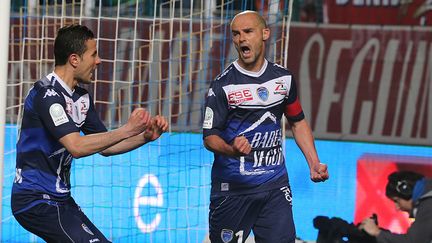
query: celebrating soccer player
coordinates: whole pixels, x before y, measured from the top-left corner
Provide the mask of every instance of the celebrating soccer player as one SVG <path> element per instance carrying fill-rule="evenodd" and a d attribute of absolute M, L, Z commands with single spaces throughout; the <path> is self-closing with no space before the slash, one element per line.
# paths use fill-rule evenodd
<path fill-rule="evenodd" d="M 96 42 L 93 32 L 85 26 L 79 25 L 70 25 L 60 29 L 54 42 L 55 70 L 35 83 L 25 100 L 21 129 L 17 145 L 16 174 L 12 191 L 12 208 L 13 214 L 19 223 L 26 229 L 48 242 L 110 242 L 105 237 L 86 216 L 71 196 L 70 176 L 72 159 L 86 156 L 97 153 L 107 156 L 127 152 L 160 137 L 163 132 L 167 131 L 168 124 L 165 118 L 161 116 L 152 117 L 144 108 L 138 108 L 133 111 L 126 124 L 112 131 L 107 130 L 97 115 L 92 99 L 88 92 L 78 85 L 91 83 L 93 78 L 93 72 L 101 62 L 97 52 Z"/>
<path fill-rule="evenodd" d="M 265 59 L 265 42 L 270 38 L 270 30 L 262 16 L 252 11 L 245 11 L 236 15 L 231 22 L 231 30 L 233 43 L 238 53 L 238 59 L 226 68 L 211 84 L 206 101 L 203 128 L 204 143 L 206 148 L 215 153 L 212 171 L 212 181 L 209 218 L 211 242 L 244 242 L 253 229 L 256 242 L 294 242 L 296 236 L 292 213 L 292 199 L 282 146 L 282 136 L 281 119 L 284 114 L 291 126 L 294 137 L 305 157 L 310 169 L 310 179 L 315 182 L 325 181 L 329 176 L 326 165 L 320 162 L 315 148 L 313 135 L 303 113 L 298 97 L 294 78 L 290 71 Z"/>

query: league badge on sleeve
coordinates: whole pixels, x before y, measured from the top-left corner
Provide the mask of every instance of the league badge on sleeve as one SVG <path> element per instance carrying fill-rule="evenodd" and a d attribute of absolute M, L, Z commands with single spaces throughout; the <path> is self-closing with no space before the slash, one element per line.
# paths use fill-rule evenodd
<path fill-rule="evenodd" d="M 203 124 L 203 128 L 206 129 L 211 129 L 213 126 L 213 119 L 214 115 L 213 111 L 210 107 L 206 107 L 204 120 Z"/>
<path fill-rule="evenodd" d="M 49 109 L 49 113 L 53 122 L 55 126 L 58 126 L 65 123 L 69 122 L 69 120 L 64 109 L 62 105 L 58 103 L 55 103 L 51 105 Z"/>

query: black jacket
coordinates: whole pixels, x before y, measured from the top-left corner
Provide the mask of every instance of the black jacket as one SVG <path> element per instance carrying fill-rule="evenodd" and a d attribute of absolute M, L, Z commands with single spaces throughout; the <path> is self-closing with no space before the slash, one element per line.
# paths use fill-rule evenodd
<path fill-rule="evenodd" d="M 415 220 L 411 226 L 408 230 L 406 234 L 397 234 L 385 231 L 383 231 L 378 235 L 376 239 L 378 243 L 432 243 L 432 179 L 422 179 L 416 183 L 413 194 L 413 210 L 412 215 L 414 216 Z"/>

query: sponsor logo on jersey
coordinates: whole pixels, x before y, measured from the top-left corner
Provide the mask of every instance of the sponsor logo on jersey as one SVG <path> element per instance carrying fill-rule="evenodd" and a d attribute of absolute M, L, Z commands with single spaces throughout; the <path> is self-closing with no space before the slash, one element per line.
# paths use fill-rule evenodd
<path fill-rule="evenodd" d="M 277 84 L 279 83 L 277 82 L 276 81 L 277 85 L 273 93 L 275 94 L 286 95 L 287 93 L 287 89 L 284 84 L 284 83 Z"/>
<path fill-rule="evenodd" d="M 56 91 L 52 89 L 47 89 L 43 98 L 54 96 L 58 96 L 60 97 Z"/>
<path fill-rule="evenodd" d="M 263 101 L 267 101 L 267 100 L 269 96 L 269 92 L 267 88 L 265 87 L 260 87 L 258 88 L 257 89 L 257 93 L 259 98 Z"/>
<path fill-rule="evenodd" d="M 214 114 L 213 111 L 210 107 L 206 107 L 204 120 L 203 124 L 203 128 L 206 129 L 211 129 L 212 127 Z"/>
<path fill-rule="evenodd" d="M 55 103 L 51 105 L 49 109 L 49 113 L 53 122 L 55 126 L 58 126 L 63 124 L 69 122 L 69 120 L 64 110 L 63 106 L 58 103 Z"/>
<path fill-rule="evenodd" d="M 84 223 L 81 225 L 84 231 L 91 235 L 95 235 L 94 234 Z"/>
<path fill-rule="evenodd" d="M 270 166 L 277 166 L 281 165 L 284 161 L 281 144 L 282 144 L 282 136 L 281 129 L 277 129 L 273 131 L 258 132 L 260 131 L 255 131 L 252 140 L 250 140 L 250 144 L 253 150 L 252 156 L 253 164 L 252 169 L 245 167 L 245 160 L 244 156 L 240 157 L 240 175 L 258 175 L 262 174 L 273 173 L 275 170 L 264 168 Z M 258 127 L 267 120 L 271 120 L 274 124 L 278 124 L 276 116 L 269 111 L 267 111 L 264 115 L 244 131 L 240 133 L 240 135 L 254 131 Z"/>
<path fill-rule="evenodd" d="M 83 99 L 82 101 L 81 99 L 81 107 L 80 109 L 81 115 L 86 115 L 88 110 L 87 101 Z"/>
<path fill-rule="evenodd" d="M 271 148 L 279 146 L 281 146 L 282 142 L 282 138 L 281 140 L 282 134 L 281 129 L 280 129 L 273 131 L 259 132 L 255 132 L 253 137 L 251 141 L 250 142 L 252 148 Z"/>
<path fill-rule="evenodd" d="M 244 102 L 247 101 L 253 100 L 253 96 L 251 91 L 249 90 L 251 89 L 241 89 L 243 90 L 230 91 L 232 92 L 228 93 L 228 103 L 231 105 L 236 105 Z"/>
<path fill-rule="evenodd" d="M 222 229 L 221 234 L 221 238 L 224 243 L 230 242 L 233 238 L 234 232 L 232 230 L 226 229 Z"/>

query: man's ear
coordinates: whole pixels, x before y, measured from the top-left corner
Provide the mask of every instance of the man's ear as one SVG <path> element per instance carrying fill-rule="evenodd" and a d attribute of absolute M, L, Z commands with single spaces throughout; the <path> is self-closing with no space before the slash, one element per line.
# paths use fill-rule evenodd
<path fill-rule="evenodd" d="M 75 54 L 71 54 L 69 57 L 69 63 L 75 68 L 77 67 L 80 61 L 79 55 Z"/>
<path fill-rule="evenodd" d="M 265 28 L 262 30 L 263 34 L 263 41 L 267 41 L 265 40 L 269 39 L 270 35 L 270 30 L 269 28 Z"/>

